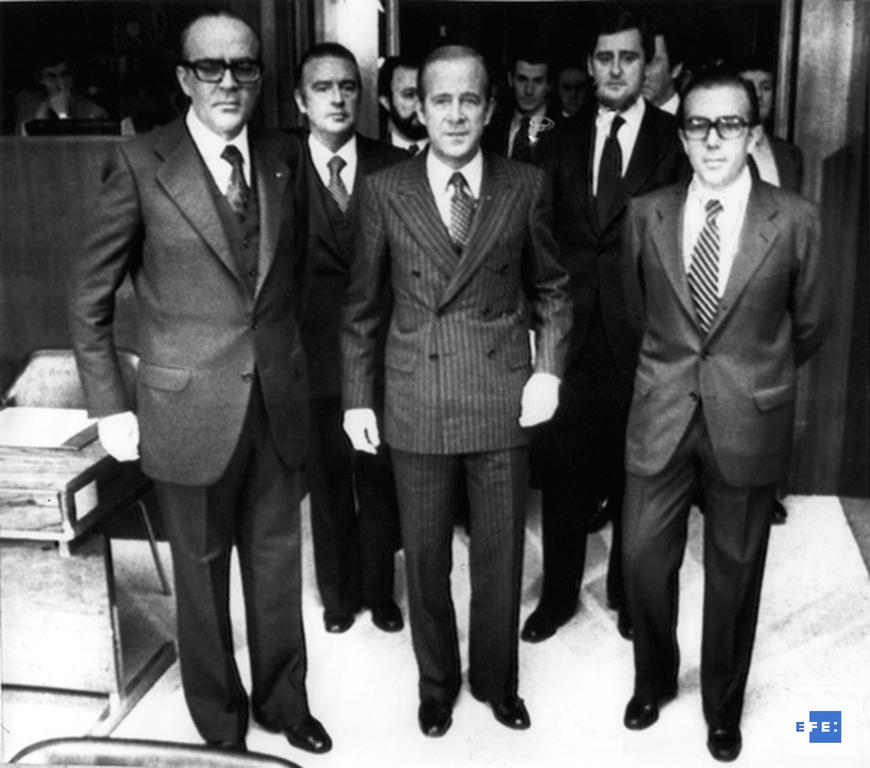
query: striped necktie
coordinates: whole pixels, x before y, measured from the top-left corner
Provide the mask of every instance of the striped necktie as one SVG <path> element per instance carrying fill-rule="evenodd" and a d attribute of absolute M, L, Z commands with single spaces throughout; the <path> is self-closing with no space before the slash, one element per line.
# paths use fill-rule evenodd
<path fill-rule="evenodd" d="M 346 212 L 350 199 L 350 195 L 345 185 L 340 176 L 340 172 L 346 165 L 346 161 L 338 155 L 334 155 L 327 164 L 330 174 L 327 188 L 342 213 Z"/>
<path fill-rule="evenodd" d="M 705 203 L 706 220 L 693 250 L 688 273 L 689 288 L 700 326 L 705 333 L 709 332 L 718 310 L 719 302 L 718 286 L 719 270 L 720 235 L 716 218 L 722 212 L 723 207 L 719 200 L 711 199 Z"/>
<path fill-rule="evenodd" d="M 450 211 L 450 236 L 456 250 L 460 253 L 467 243 L 475 208 L 475 204 L 463 175 L 458 172 L 454 172 L 449 181 L 449 185 L 455 189 L 451 198 Z"/>
<path fill-rule="evenodd" d="M 531 124 L 530 116 L 523 116 L 520 121 L 514 140 L 512 151 L 510 155 L 511 159 L 522 160 L 527 162 L 531 160 L 531 146 L 529 133 Z"/>

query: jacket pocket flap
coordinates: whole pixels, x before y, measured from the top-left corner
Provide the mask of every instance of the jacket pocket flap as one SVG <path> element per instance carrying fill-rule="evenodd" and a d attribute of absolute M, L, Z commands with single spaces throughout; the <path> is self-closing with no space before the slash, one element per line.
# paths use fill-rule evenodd
<path fill-rule="evenodd" d="M 416 364 L 416 352 L 410 350 L 398 348 L 388 345 L 385 351 L 385 366 L 389 368 L 405 372 L 413 372 Z"/>
<path fill-rule="evenodd" d="M 790 383 L 756 391 L 753 396 L 753 400 L 757 408 L 762 411 L 770 410 L 794 401 L 795 397 L 795 385 Z"/>
<path fill-rule="evenodd" d="M 168 391 L 181 391 L 187 386 L 191 377 L 191 371 L 185 368 L 169 367 L 146 363 L 141 363 L 138 372 L 138 377 L 143 385 L 156 389 Z"/>

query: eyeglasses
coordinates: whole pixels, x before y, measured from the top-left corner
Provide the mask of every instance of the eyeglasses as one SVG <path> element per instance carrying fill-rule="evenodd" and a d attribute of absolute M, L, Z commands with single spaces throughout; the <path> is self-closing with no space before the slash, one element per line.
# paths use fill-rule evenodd
<path fill-rule="evenodd" d="M 684 121 L 682 129 L 687 139 L 697 141 L 702 141 L 707 139 L 710 129 L 714 127 L 719 137 L 723 140 L 735 139 L 743 136 L 751 123 L 739 116 L 724 116 L 712 121 L 706 118 L 696 117 L 689 117 Z"/>
<path fill-rule="evenodd" d="M 221 82 L 227 70 L 231 72 L 234 79 L 240 84 L 247 84 L 255 82 L 261 78 L 263 71 L 263 63 L 254 59 L 237 59 L 230 61 L 215 59 L 199 59 L 192 61 L 180 61 L 180 65 L 191 70 L 199 81 L 212 84 Z"/>

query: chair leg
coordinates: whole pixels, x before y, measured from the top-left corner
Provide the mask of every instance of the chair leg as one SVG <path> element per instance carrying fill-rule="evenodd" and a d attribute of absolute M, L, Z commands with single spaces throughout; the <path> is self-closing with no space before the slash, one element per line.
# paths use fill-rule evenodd
<path fill-rule="evenodd" d="M 139 507 L 142 521 L 146 531 L 153 558 L 160 582 L 163 594 L 170 596 L 172 592 L 161 561 L 153 528 L 149 518 L 147 508 L 141 499 L 136 502 Z"/>

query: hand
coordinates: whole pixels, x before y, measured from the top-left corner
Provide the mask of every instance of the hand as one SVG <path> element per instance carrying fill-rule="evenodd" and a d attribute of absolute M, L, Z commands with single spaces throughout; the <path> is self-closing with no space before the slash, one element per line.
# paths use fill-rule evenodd
<path fill-rule="evenodd" d="M 345 411 L 343 421 L 343 429 L 350 440 L 355 450 L 372 454 L 376 454 L 380 442 L 376 418 L 373 410 L 368 408 L 354 408 Z"/>
<path fill-rule="evenodd" d="M 100 442 L 105 450 L 118 461 L 132 461 L 139 458 L 139 428 L 137 416 L 131 410 L 101 418 L 97 425 Z"/>
<path fill-rule="evenodd" d="M 560 379 L 552 374 L 546 373 L 534 373 L 526 383 L 523 389 L 521 400 L 521 410 L 519 421 L 520 427 L 531 427 L 549 420 L 553 415 L 558 405 L 558 395 Z"/>

